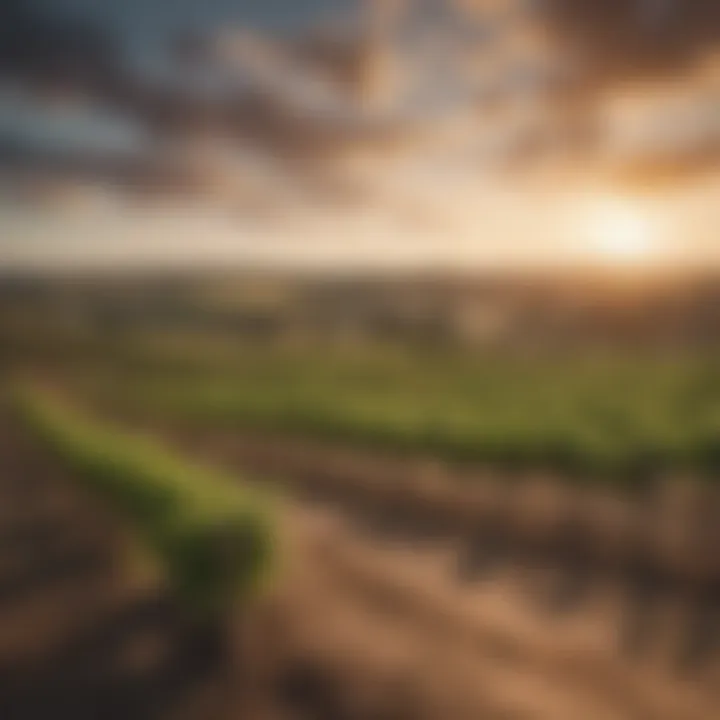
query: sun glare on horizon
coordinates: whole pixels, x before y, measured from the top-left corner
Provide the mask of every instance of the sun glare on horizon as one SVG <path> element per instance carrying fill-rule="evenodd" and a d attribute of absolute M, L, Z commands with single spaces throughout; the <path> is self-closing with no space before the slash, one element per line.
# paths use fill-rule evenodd
<path fill-rule="evenodd" d="M 616 264 L 638 264 L 652 262 L 660 253 L 659 229 L 651 214 L 641 206 L 637 206 L 629 200 L 610 198 L 604 198 L 590 204 L 579 216 L 576 231 L 582 244 L 582 252 L 589 255 L 602 262 Z"/>

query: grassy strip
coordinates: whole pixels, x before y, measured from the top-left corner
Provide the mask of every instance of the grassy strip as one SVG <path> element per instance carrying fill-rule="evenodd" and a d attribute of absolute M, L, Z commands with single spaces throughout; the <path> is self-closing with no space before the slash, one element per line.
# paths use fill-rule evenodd
<path fill-rule="evenodd" d="M 220 615 L 255 591 L 265 576 L 272 557 L 273 534 L 269 517 L 259 502 L 221 473 L 189 464 L 145 438 L 102 426 L 44 392 L 25 387 L 15 393 L 15 405 L 26 426 L 36 435 L 124 520 L 129 522 L 142 542 L 154 555 L 180 601 L 192 612 L 205 617 Z"/>
<path fill-rule="evenodd" d="M 512 470 L 543 469 L 585 479 L 630 483 L 666 472 L 689 472 L 715 481 L 720 475 L 720 371 L 713 359 L 687 358 L 663 361 L 645 357 L 521 361 L 482 359 L 463 361 L 454 358 L 350 359 L 310 353 L 294 356 L 271 352 L 246 353 L 231 373 L 199 372 L 175 378 L 171 373 L 130 373 L 108 389 L 114 405 L 133 405 L 139 410 L 204 425 L 247 427 L 402 451 L 426 453 L 457 461 L 479 462 Z"/>

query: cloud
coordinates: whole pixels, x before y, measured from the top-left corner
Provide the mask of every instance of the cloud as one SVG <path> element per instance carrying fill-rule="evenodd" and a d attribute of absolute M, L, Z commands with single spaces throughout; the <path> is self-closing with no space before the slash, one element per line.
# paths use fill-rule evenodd
<path fill-rule="evenodd" d="M 117 72 L 118 60 L 118 50 L 110 34 L 94 23 L 69 14 L 49 11 L 22 0 L 4 0 L 0 5 L 0 75 L 57 86 L 95 86 L 105 83 Z"/>
<path fill-rule="evenodd" d="M 586 80 L 590 85 L 598 83 L 602 84 L 630 78 L 641 78 L 679 73 L 714 49 L 720 49 L 720 3 L 716 0 L 543 0 L 540 6 L 541 16 L 557 42 L 571 51 L 585 69 Z"/>

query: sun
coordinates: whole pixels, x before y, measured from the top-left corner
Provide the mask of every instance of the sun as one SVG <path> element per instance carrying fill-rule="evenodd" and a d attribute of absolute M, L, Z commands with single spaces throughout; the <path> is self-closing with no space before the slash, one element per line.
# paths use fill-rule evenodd
<path fill-rule="evenodd" d="M 591 229 L 591 234 L 594 238 L 595 249 L 600 253 L 611 258 L 630 261 L 640 259 L 653 253 L 653 239 L 649 221 L 640 214 L 625 208 L 606 208 L 602 216 L 597 217 L 594 225 Z"/>
<path fill-rule="evenodd" d="M 583 243 L 589 253 L 598 259 L 614 263 L 635 264 L 651 260 L 658 251 L 658 231 L 652 217 L 645 209 L 630 202 L 616 199 L 604 199 L 593 204 L 583 212 L 582 225 Z"/>

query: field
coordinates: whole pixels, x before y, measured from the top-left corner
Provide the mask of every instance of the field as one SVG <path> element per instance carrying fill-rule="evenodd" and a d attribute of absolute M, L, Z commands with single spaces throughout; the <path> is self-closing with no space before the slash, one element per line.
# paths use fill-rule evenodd
<path fill-rule="evenodd" d="M 635 354 L 562 358 L 472 358 L 452 353 L 363 352 L 295 351 L 248 348 L 221 363 L 198 360 L 192 369 L 170 371 L 166 369 L 127 372 L 113 378 L 114 399 L 141 410 L 202 425 L 256 429 L 404 453 L 422 454 L 452 461 L 481 464 L 501 470 L 546 470 L 581 480 L 603 480 L 612 483 L 631 483 L 666 473 L 687 473 L 713 481 L 720 473 L 720 365 L 714 356 L 640 357 Z"/>
<path fill-rule="evenodd" d="M 163 568 L 174 593 L 190 613 L 203 617 L 225 614 L 228 605 L 252 593 L 271 560 L 272 532 L 270 520 L 265 519 L 260 500 L 241 490 L 232 479 L 197 468 L 144 439 L 115 429 L 98 427 L 94 421 L 45 393 L 29 388 L 20 388 L 15 395 L 15 406 L 19 416 L 33 434 L 43 439 L 58 459 L 87 484 L 90 491 L 106 502 L 136 533 Z"/>
<path fill-rule="evenodd" d="M 284 567 L 268 597 L 240 613 L 237 635 L 226 626 L 223 646 L 232 648 L 232 662 L 188 623 L 184 609 L 153 579 L 139 579 L 123 558 L 127 541 L 118 513 L 80 488 L 88 487 L 4 415 L 4 467 L 23 483 L 4 482 L 4 557 L 14 556 L 15 570 L 5 567 L 3 581 L 3 668 L 0 701 L 18 717 L 96 717 L 99 708 L 110 717 L 206 717 L 421 718 L 530 717 L 537 718 L 607 717 L 710 718 L 716 700 L 708 665 L 700 674 L 693 663 L 678 676 L 675 664 L 638 663 L 633 654 L 619 657 L 608 635 L 622 592 L 610 587 L 578 615 L 555 616 L 528 610 L 526 594 L 538 578 L 514 578 L 507 560 L 489 587 L 452 581 L 451 553 L 433 542 L 424 549 L 390 541 L 379 529 L 361 529 L 340 505 L 312 505 L 289 498 L 276 506 Z M 671 643 L 680 626 L 669 618 L 655 625 L 654 653 Z M 216 449 L 205 447 L 205 463 L 222 460 Z M 10 544 L 10 530 L 24 532 L 24 541 Z M 185 453 L 201 454 L 186 445 Z"/>
<path fill-rule="evenodd" d="M 516 347 L 469 353 L 447 343 L 431 347 L 387 342 L 277 342 L 205 330 L 152 331 L 132 325 L 109 334 L 65 327 L 49 316 L 47 333 L 13 328 L 3 356 L 7 373 L 0 419 L 0 716 L 14 718 L 95 717 L 398 720 L 713 720 L 720 696 L 720 566 L 718 562 L 720 383 L 716 350 L 684 347 L 658 353 L 624 347 L 527 352 Z"/>

